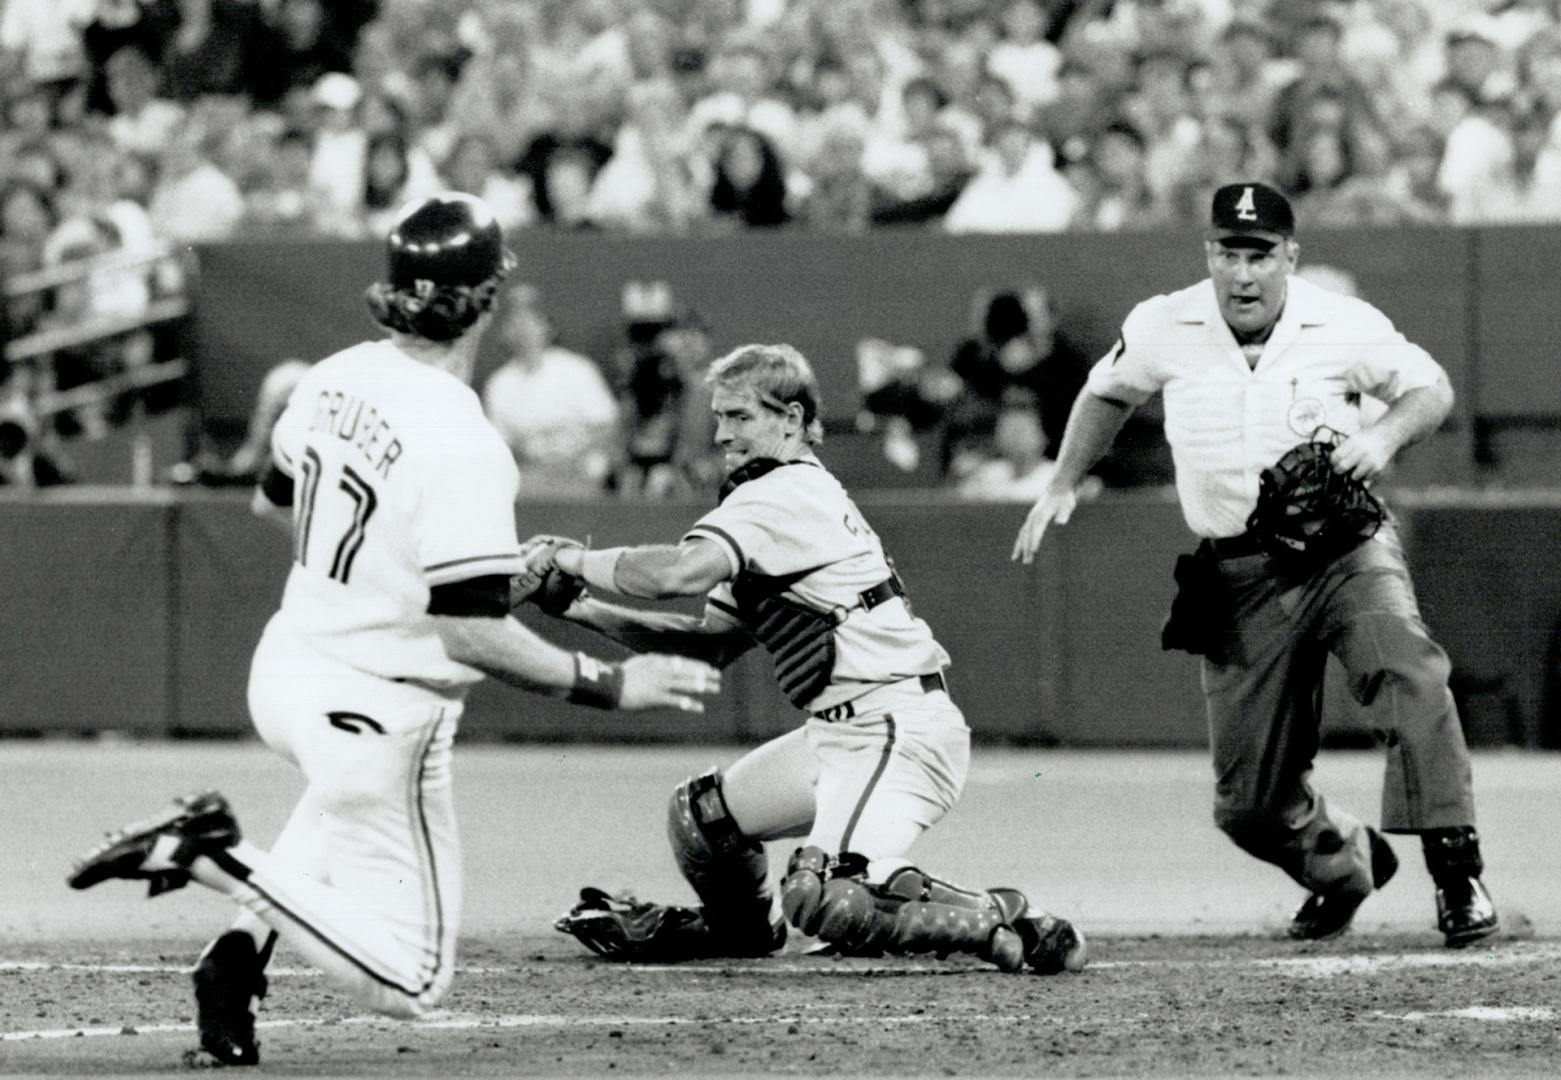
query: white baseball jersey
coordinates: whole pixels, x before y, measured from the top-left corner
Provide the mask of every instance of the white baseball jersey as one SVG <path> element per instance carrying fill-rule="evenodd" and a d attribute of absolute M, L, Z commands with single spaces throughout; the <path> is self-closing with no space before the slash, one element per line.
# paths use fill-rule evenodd
<path fill-rule="evenodd" d="M 794 578 L 783 593 L 819 611 L 845 614 L 835 631 L 837 656 L 831 683 L 807 708 L 816 712 L 850 700 L 877 685 L 942 670 L 950 660 L 927 626 L 898 596 L 867 611 L 859 595 L 888 579 L 891 571 L 881 543 L 841 484 L 811 455 L 739 485 L 718 507 L 703 515 L 685 535 L 715 542 L 727 556 L 734 577 L 742 570 L 771 577 Z M 740 622 L 729 582 L 712 589 L 707 617 L 735 624 Z"/>
<path fill-rule="evenodd" d="M 1212 280 L 1146 300 L 1130 311 L 1116 345 L 1093 367 L 1086 390 L 1101 397 L 1141 406 L 1154 392 L 1164 390 L 1165 432 L 1173 453 L 1178 494 L 1187 524 L 1200 537 L 1240 535 L 1256 502 L 1261 471 L 1325 427 L 1349 436 L 1361 427 L 1361 395 L 1391 403 L 1410 390 L 1436 385 L 1442 368 L 1422 348 L 1408 341 L 1374 306 L 1291 275 L 1283 311 L 1254 369 L 1249 365 L 1219 309 Z"/>
<path fill-rule="evenodd" d="M 449 374 L 410 358 L 387 339 L 353 346 L 316 364 L 298 384 L 273 432 L 273 458 L 294 480 L 294 561 L 276 621 L 332 659 L 361 671 L 457 692 L 482 678 L 478 671 L 448 658 L 427 609 L 432 586 L 484 575 L 518 573 L 522 568 L 513 513 L 519 477 L 513 458 L 483 413 L 474 390 Z"/>

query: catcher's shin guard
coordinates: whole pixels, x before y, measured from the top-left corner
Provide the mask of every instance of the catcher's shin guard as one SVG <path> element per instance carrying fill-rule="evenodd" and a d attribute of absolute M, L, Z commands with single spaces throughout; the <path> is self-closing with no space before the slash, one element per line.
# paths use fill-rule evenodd
<path fill-rule="evenodd" d="M 942 957 L 956 952 L 975 955 L 1009 973 L 1021 970 L 1029 958 L 1023 933 L 1013 924 L 1024 917 L 1029 904 L 1012 889 L 989 893 L 963 889 L 910 866 L 897 869 L 880 885 L 866 881 L 866 859 L 849 852 L 832 861 L 820 848 L 803 847 L 792 856 L 782 888 L 782 908 L 793 925 L 853 955 L 934 953 Z"/>
<path fill-rule="evenodd" d="M 722 776 L 716 769 L 679 784 L 669 805 L 668 836 L 678 867 L 701 900 L 703 918 L 712 934 L 730 939 L 736 956 L 776 951 L 785 943 L 785 923 L 771 920 L 772 890 L 768 880 L 768 862 L 762 845 L 743 834 L 729 812 L 722 790 Z"/>

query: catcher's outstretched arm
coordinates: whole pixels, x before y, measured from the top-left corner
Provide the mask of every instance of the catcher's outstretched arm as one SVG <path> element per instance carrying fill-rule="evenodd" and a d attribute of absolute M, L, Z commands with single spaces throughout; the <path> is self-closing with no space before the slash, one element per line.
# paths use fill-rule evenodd
<path fill-rule="evenodd" d="M 654 651 L 694 657 L 723 668 L 754 646 L 754 639 L 737 625 L 710 621 L 708 609 L 704 618 L 683 613 L 635 609 L 586 596 L 572 604 L 565 617 L 637 652 Z"/>
<path fill-rule="evenodd" d="M 558 550 L 554 561 L 561 571 L 584 579 L 593 589 L 649 599 L 659 599 L 703 595 L 716 585 L 733 577 L 736 572 L 722 548 L 708 540 L 692 536 L 675 546 L 654 545 L 587 550 L 577 547 L 565 547 Z"/>

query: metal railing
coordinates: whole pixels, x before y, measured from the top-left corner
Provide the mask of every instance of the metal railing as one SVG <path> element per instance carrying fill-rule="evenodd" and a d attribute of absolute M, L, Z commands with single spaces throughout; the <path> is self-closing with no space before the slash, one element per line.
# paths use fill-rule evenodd
<path fill-rule="evenodd" d="M 187 317 L 192 307 L 183 290 L 195 266 L 189 251 L 162 244 L 141 252 L 111 252 L 63 262 L 57 265 L 12 276 L 5 284 L 5 298 L 14 300 L 84 282 L 107 273 L 131 273 L 144 268 L 150 286 L 158 277 L 178 282 L 175 295 L 153 296 L 141 310 L 132 314 L 92 316 L 76 324 L 39 329 L 5 343 L 3 356 L 12 365 L 45 369 L 60 352 L 119 337 Z M 123 395 L 180 381 L 190 373 L 190 364 L 182 357 L 133 366 L 61 392 L 53 389 L 46 380 L 28 380 L 27 411 L 42 424 L 62 413 L 106 405 Z M 155 466 L 143 408 L 133 406 L 125 425 L 130 431 L 132 484 L 138 488 L 152 485 Z"/>

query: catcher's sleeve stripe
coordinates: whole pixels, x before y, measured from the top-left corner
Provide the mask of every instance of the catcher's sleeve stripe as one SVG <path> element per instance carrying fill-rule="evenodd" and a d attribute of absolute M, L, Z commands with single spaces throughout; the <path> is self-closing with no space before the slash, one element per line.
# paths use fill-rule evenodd
<path fill-rule="evenodd" d="M 517 552 L 473 556 L 440 562 L 423 567 L 424 578 L 430 587 L 480 576 L 501 574 L 507 576 L 524 573 L 526 569 L 525 559 Z"/>
<path fill-rule="evenodd" d="M 260 489 L 265 498 L 275 506 L 281 508 L 292 507 L 294 500 L 294 480 L 273 463 L 269 465 L 260 482 Z"/>
<path fill-rule="evenodd" d="M 509 614 L 509 579 L 506 575 L 489 574 L 431 586 L 427 614 L 434 615 L 468 617 L 502 618 Z"/>
<path fill-rule="evenodd" d="M 713 541 L 724 551 L 731 565 L 733 574 L 740 572 L 746 563 L 746 558 L 739 543 L 726 531 L 708 523 L 699 523 L 686 534 L 685 538 L 698 538 Z"/>

